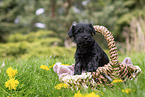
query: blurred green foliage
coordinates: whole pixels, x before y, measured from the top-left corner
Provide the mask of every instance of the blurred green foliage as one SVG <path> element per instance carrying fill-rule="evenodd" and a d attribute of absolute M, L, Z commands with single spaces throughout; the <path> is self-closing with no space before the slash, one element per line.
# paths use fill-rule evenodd
<path fill-rule="evenodd" d="M 67 56 L 72 57 L 74 54 L 74 48 L 68 48 L 62 47 L 62 40 L 56 37 L 52 31 L 44 31 L 40 30 L 40 31 L 30 33 L 25 35 L 18 33 L 12 34 L 12 35 L 8 37 L 8 43 L 1 43 L 0 46 L 0 56 L 5 57 L 9 56 L 22 57 L 40 56 L 53 56 L 58 57 Z"/>
<path fill-rule="evenodd" d="M 126 38 L 123 36 L 124 28 L 126 28 L 131 29 L 130 25 L 132 20 L 135 18 L 137 19 L 140 17 L 145 20 L 145 0 L 0 0 L 0 43 L 9 43 L 7 44 L 0 44 L 1 54 L 4 55 L 15 55 L 15 53 L 31 53 L 29 52 L 28 52 L 29 46 L 27 45 L 34 46 L 36 50 L 37 49 L 38 49 L 40 45 L 42 48 L 47 47 L 56 46 L 54 49 L 58 46 L 59 49 L 59 46 L 64 46 L 64 42 L 69 39 L 68 38 L 67 32 L 73 23 L 81 23 L 79 22 L 87 23 L 91 23 L 94 25 L 101 25 L 105 26 L 113 33 L 115 40 L 119 46 L 119 47 L 123 48 L 124 47 L 121 43 L 125 43 Z M 101 47 L 105 47 L 107 46 L 105 40 L 104 40 L 98 35 L 94 36 L 98 42 L 101 46 Z M 42 23 L 43 27 L 39 27 L 35 24 Z M 5 47 L 8 48 L 6 49 L 11 48 L 11 51 L 6 51 Z M 14 42 L 17 45 L 13 46 Z M 19 51 L 23 49 L 23 48 L 26 50 L 21 51 Z M 23 42 L 24 47 L 19 45 L 22 45 Z M 14 52 L 14 53 L 9 54 L 11 53 L 9 52 Z M 50 37 L 46 39 L 45 37 Z M 6 53 L 2 52 L 4 51 L 8 53 Z M 31 49 L 33 52 L 34 50 Z M 46 32 L 48 31 L 49 33 Z M 130 32 L 129 30 L 128 33 Z"/>
<path fill-rule="evenodd" d="M 145 19 L 145 12 L 144 14 L 145 6 L 145 1 L 143 0 L 0 0 L 0 42 L 6 42 L 7 38 L 7 35 L 12 34 L 16 32 L 25 34 L 35 31 L 33 32 L 40 30 L 38 29 L 50 30 L 54 31 L 55 34 L 64 41 L 68 36 L 66 34 L 73 22 L 78 22 L 76 23 L 82 22 L 87 23 L 91 22 L 95 25 L 97 24 L 106 26 L 110 31 L 114 33 L 116 41 L 124 41 L 124 39 L 122 36 L 123 27 L 128 26 L 132 19 L 132 18 L 141 16 Z M 45 27 L 43 28 L 36 27 L 35 23 L 41 23 L 45 24 Z M 38 14 L 37 11 L 40 9 L 44 11 L 44 12 Z"/>

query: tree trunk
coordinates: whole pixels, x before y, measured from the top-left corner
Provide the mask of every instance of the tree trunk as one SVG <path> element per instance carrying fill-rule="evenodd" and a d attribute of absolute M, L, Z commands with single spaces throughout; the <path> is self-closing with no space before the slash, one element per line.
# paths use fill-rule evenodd
<path fill-rule="evenodd" d="M 55 16 L 56 4 L 56 0 L 51 0 L 51 18 L 54 18 Z"/>
<path fill-rule="evenodd" d="M 73 1 L 74 0 L 66 0 L 65 4 L 65 8 L 66 12 L 65 10 L 65 15 L 68 15 L 69 13 L 69 11 L 72 5 Z"/>

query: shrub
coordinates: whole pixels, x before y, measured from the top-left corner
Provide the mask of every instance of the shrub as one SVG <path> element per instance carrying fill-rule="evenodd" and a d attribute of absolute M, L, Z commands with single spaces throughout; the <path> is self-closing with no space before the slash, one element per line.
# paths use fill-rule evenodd
<path fill-rule="evenodd" d="M 52 31 L 47 30 L 49 31 L 43 31 L 42 30 L 35 32 L 31 32 L 27 34 L 23 35 L 25 34 L 20 33 L 16 33 L 12 34 L 9 36 L 7 41 L 10 42 L 15 42 L 26 41 L 31 42 L 35 41 L 39 39 L 45 39 L 50 37 L 53 38 L 51 37 L 56 38 L 56 36 L 54 32 Z"/>
<path fill-rule="evenodd" d="M 9 36 L 7 41 L 10 42 L 18 42 L 26 40 L 26 36 L 20 33 L 15 33 Z"/>
<path fill-rule="evenodd" d="M 16 33 L 9 36 L 8 39 L 8 43 L 2 44 L 0 44 L 0 56 L 7 57 L 7 56 L 22 57 L 24 58 L 34 56 L 38 57 L 39 56 L 51 56 L 60 57 L 64 56 L 73 57 L 74 55 L 74 48 L 70 48 L 70 49 L 63 47 L 60 46 L 63 44 L 63 43 L 61 39 L 57 38 L 53 31 L 38 31 L 36 32 L 32 32 L 28 34 L 24 35 L 20 33 Z"/>

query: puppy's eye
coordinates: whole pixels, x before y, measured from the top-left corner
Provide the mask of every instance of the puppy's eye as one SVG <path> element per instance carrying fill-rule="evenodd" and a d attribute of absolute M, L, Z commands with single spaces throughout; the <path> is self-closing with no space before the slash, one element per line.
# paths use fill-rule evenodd
<path fill-rule="evenodd" d="M 78 30 L 73 33 L 76 35 L 79 33 Z"/>
<path fill-rule="evenodd" d="M 79 28 L 78 32 L 82 32 L 84 30 L 80 29 Z"/>

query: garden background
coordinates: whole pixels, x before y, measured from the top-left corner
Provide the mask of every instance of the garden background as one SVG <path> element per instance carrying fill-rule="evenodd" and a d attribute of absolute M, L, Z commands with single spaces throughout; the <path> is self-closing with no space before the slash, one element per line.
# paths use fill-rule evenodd
<path fill-rule="evenodd" d="M 37 56 L 51 56 L 49 55 L 60 57 L 65 55 L 70 56 L 74 56 L 74 49 L 71 47 L 75 47 L 75 45 L 68 37 L 67 33 L 69 29 L 73 23 L 91 23 L 94 25 L 102 25 L 106 27 L 113 33 L 118 49 L 121 54 L 126 54 L 134 52 L 140 52 L 145 51 L 145 11 L 144 13 L 145 7 L 145 0 L 83 0 L 25 0 L 0 0 L 0 58 L 11 56 L 20 57 L 25 57 L 34 55 Z M 102 48 L 107 49 L 107 45 L 105 39 L 99 35 L 95 35 L 95 38 Z"/>
<path fill-rule="evenodd" d="M 3 95 L 16 96 L 20 95 L 27 96 L 36 96 L 34 93 L 36 87 L 43 88 L 36 85 L 32 86 L 35 87 L 33 92 L 30 88 L 30 90 L 23 94 L 18 91 L 25 92 L 23 88 L 27 89 L 30 85 L 26 85 L 27 80 L 22 81 L 22 78 L 25 77 L 31 78 L 32 71 L 36 71 L 37 75 L 33 75 L 37 77 L 41 75 L 45 76 L 43 79 L 49 74 L 53 75 L 53 70 L 49 73 L 39 71 L 40 65 L 44 64 L 50 66 L 54 64 L 59 61 L 65 64 L 71 65 L 74 61 L 74 55 L 76 46 L 72 39 L 68 37 L 67 33 L 73 23 L 91 23 L 94 25 L 102 25 L 108 28 L 113 34 L 118 51 L 120 61 L 121 61 L 128 56 L 132 58 L 135 65 L 141 64 L 142 69 L 144 69 L 145 59 L 144 61 L 145 47 L 145 0 L 0 0 L 0 65 L 4 62 L 5 66 L 3 69 L 3 65 L 0 67 L 0 71 L 1 85 L 4 85 L 7 78 L 2 78 L 6 76 L 6 69 L 11 66 L 11 67 L 19 69 L 20 74 L 16 77 L 20 81 L 20 85 L 17 92 L 7 91 L 5 87 L 1 86 L 0 91 Z M 105 51 L 109 55 L 109 51 L 107 47 L 107 43 L 103 36 L 97 33 L 94 37 L 98 43 Z M 50 81 L 53 84 L 50 89 L 60 82 L 55 74 L 55 78 Z M 29 71 L 23 75 L 22 67 L 24 67 L 26 71 Z M 144 71 L 141 76 L 143 78 L 140 83 L 144 81 Z M 41 94 L 40 90 L 37 95 L 46 96 L 45 94 Z M 72 91 L 69 96 L 75 94 Z M 57 96 L 64 93 L 59 92 Z M 138 96 L 143 96 L 144 94 L 138 94 Z M 53 95 L 54 92 L 46 95 Z M 139 93 L 145 89 L 143 87 Z M 32 79 L 28 81 L 33 82 Z M 112 92 L 109 92 L 111 96 Z M 135 87 L 136 84 L 132 85 Z M 54 83 L 52 82 L 58 80 Z M 3 92 L 6 91 L 7 93 Z"/>

